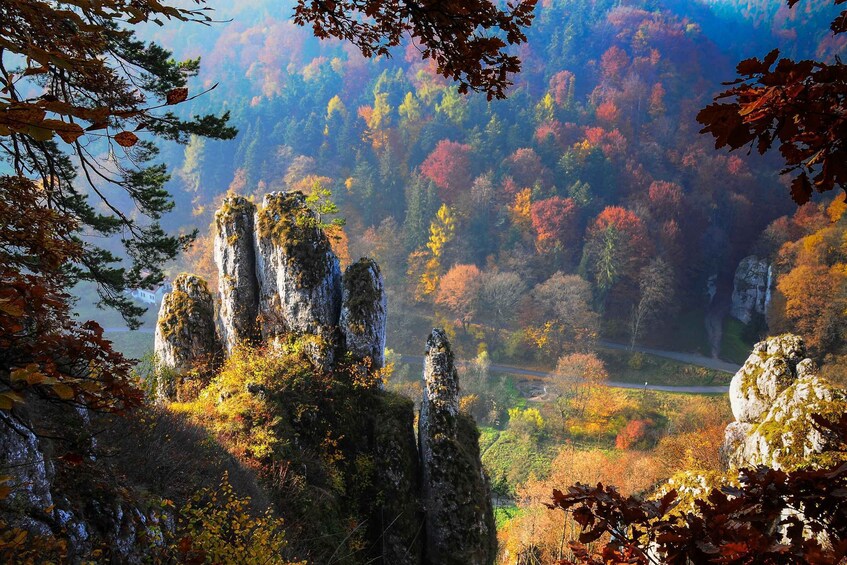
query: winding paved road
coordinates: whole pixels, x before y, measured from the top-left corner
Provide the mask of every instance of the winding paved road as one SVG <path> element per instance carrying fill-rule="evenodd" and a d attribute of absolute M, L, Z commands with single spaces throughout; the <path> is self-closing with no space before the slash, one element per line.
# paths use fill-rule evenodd
<path fill-rule="evenodd" d="M 669 359 L 689 364 L 707 368 L 731 374 L 735 374 L 740 369 L 740 365 L 735 364 L 718 359 L 702 356 L 697 354 L 685 353 L 655 349 L 636 346 L 634 350 L 639 352 Z M 605 348 L 621 350 L 629 350 L 629 346 L 624 344 L 604 340 L 600 340 L 598 344 Z"/>
<path fill-rule="evenodd" d="M 628 383 L 613 381 L 607 381 L 607 386 L 615 388 L 650 390 L 678 393 L 709 394 L 725 394 L 729 391 L 727 386 L 677 386 Z M 551 373 L 492 363 L 489 367 L 490 372 L 530 376 L 546 380 L 551 377 Z M 423 363 L 424 357 L 419 355 L 411 355 L 401 354 L 401 360 L 419 365 Z M 697 365 L 700 363 L 692 363 L 673 356 L 672 359 Z M 644 354 L 654 350 L 643 350 Z M 710 361 L 716 361 L 703 357 L 703 359 Z M 664 352 L 670 354 L 675 354 L 675 352 Z M 693 355 L 692 359 L 700 356 Z M 628 349 L 628 345 L 621 348 Z"/>
<path fill-rule="evenodd" d="M 634 347 L 635 351 L 724 372 L 734 374 L 740 367 L 731 363 L 698 355 L 639 347 Z M 615 388 L 634 389 L 643 389 L 668 392 L 703 394 L 724 394 L 728 392 L 728 386 L 679 386 L 642 384 L 608 381 L 607 385 Z M 491 364 L 489 370 L 494 373 L 530 376 L 542 379 L 547 379 L 551 376 L 549 372 L 538 371 L 500 364 Z M 600 346 L 612 349 L 628 350 L 630 346 L 608 341 L 600 341 Z M 424 357 L 419 355 L 400 354 L 404 361 L 422 365 Z M 108 327 L 103 329 L 107 333 L 119 333 L 131 331 L 126 327 Z M 140 328 L 135 332 L 149 334 L 155 331 L 151 328 Z"/>

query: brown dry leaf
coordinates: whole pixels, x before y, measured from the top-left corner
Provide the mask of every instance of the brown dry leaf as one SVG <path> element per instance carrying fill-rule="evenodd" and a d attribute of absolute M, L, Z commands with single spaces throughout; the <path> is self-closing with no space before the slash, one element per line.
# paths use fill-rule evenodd
<path fill-rule="evenodd" d="M 126 131 L 122 131 L 114 136 L 114 140 L 121 146 L 126 148 L 134 146 L 139 140 L 138 136 L 131 132 Z"/>
<path fill-rule="evenodd" d="M 188 88 L 176 88 L 169 91 L 166 96 L 166 101 L 167 105 L 172 105 L 180 103 L 184 101 L 188 98 Z"/>

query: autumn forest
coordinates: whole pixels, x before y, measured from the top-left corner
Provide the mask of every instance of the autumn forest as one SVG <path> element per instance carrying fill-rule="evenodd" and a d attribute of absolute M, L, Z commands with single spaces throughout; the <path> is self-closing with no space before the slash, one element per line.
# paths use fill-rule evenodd
<path fill-rule="evenodd" d="M 0 560 L 24 563 L 587 563 L 841 563 L 847 556 L 847 214 L 846 21 L 842 0 L 523 0 L 515 2 L 297 1 L 10 0 L 0 17 Z"/>

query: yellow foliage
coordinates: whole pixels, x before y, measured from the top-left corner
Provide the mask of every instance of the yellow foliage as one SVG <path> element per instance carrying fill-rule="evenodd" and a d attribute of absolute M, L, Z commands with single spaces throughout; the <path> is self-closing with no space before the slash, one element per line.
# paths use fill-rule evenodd
<path fill-rule="evenodd" d="M 419 279 L 417 294 L 425 296 L 433 293 L 437 290 L 442 270 L 441 259 L 446 245 L 455 237 L 455 220 L 453 210 L 443 203 L 430 226 L 430 236 L 426 246 L 429 250 L 429 255 Z"/>
<path fill-rule="evenodd" d="M 541 123 L 551 121 L 555 118 L 555 103 L 552 95 L 548 92 L 536 106 L 535 110 L 536 122 Z"/>
<path fill-rule="evenodd" d="M 524 420 L 540 430 L 544 426 L 544 421 L 538 409 L 532 408 L 523 409 L 516 407 L 508 410 L 509 420 Z"/>
<path fill-rule="evenodd" d="M 331 98 L 327 106 L 327 110 L 326 117 L 328 121 L 333 115 L 338 114 L 342 117 L 346 116 L 347 112 L 346 108 L 343 102 L 339 96 L 337 95 Z"/>
<path fill-rule="evenodd" d="M 528 229 L 531 225 L 531 189 L 525 188 L 516 194 L 514 202 L 509 209 L 511 213 L 513 223 L 517 226 Z"/>
<path fill-rule="evenodd" d="M 826 212 L 831 222 L 836 222 L 842 218 L 847 210 L 847 203 L 843 197 L 839 196 L 832 201 L 827 208 Z"/>
<path fill-rule="evenodd" d="M 527 337 L 540 349 L 544 349 L 549 342 L 551 333 L 553 329 L 553 323 L 550 321 L 546 321 L 543 326 L 539 327 L 528 326 L 525 330 Z"/>
<path fill-rule="evenodd" d="M 178 555 L 180 562 L 232 563 L 255 564 L 291 564 L 281 556 L 287 544 L 281 519 L 274 516 L 270 508 L 259 517 L 252 517 L 249 507 L 250 497 L 239 498 L 234 492 L 225 473 L 218 490 L 204 489 L 195 494 L 179 513 L 176 539 L 170 549 Z"/>

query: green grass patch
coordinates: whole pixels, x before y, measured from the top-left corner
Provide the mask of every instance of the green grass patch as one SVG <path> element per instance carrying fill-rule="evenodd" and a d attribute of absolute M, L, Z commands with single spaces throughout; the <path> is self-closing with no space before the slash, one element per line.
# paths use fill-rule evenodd
<path fill-rule="evenodd" d="M 126 331 L 122 332 L 109 332 L 104 334 L 104 337 L 113 343 L 113 348 L 129 358 L 136 359 L 141 359 L 153 352 L 154 334 L 147 332 Z"/>
<path fill-rule="evenodd" d="M 703 355 L 710 355 L 710 348 L 704 320 L 705 318 L 705 312 L 701 309 L 693 309 L 681 313 L 677 318 L 673 331 L 669 333 L 667 347 L 671 349 L 679 351 L 697 353 Z"/>
<path fill-rule="evenodd" d="M 516 486 L 522 484 L 531 476 L 539 478 L 545 477 L 549 472 L 551 462 L 555 458 L 560 446 L 552 445 L 506 430 L 498 434 L 494 442 L 487 446 L 481 456 L 483 465 L 491 480 L 493 487 L 499 492 L 513 494 Z"/>
<path fill-rule="evenodd" d="M 749 343 L 746 334 L 749 333 L 746 325 L 737 319 L 728 316 L 724 319 L 722 336 L 720 346 L 720 354 L 721 358 L 737 363 L 743 364 L 749 355 L 754 343 Z"/>
<path fill-rule="evenodd" d="M 521 510 L 514 504 L 505 504 L 507 505 L 497 506 L 494 508 L 495 520 L 497 530 L 500 530 L 507 526 L 510 521 L 521 514 Z"/>
<path fill-rule="evenodd" d="M 601 348 L 597 353 L 604 362 L 609 373 L 609 380 L 620 382 L 642 384 L 646 382 L 653 385 L 678 386 L 727 386 L 731 380 L 732 375 L 724 372 L 679 362 L 652 355 L 622 350 Z"/>

